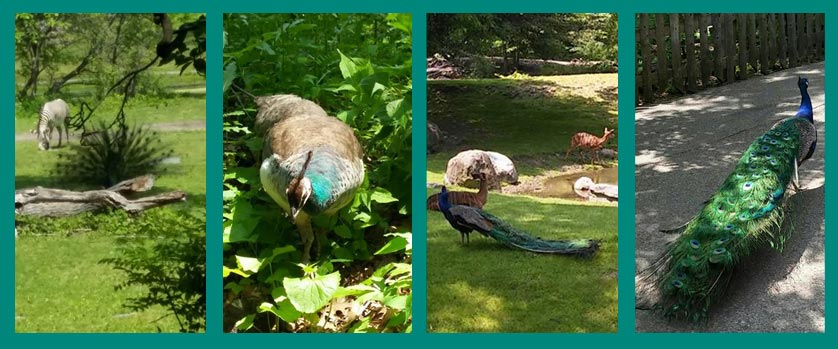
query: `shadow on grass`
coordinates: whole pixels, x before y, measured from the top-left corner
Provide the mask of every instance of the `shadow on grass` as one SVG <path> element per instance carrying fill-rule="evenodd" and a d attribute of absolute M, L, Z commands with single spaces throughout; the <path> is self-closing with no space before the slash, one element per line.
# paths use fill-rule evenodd
<path fill-rule="evenodd" d="M 617 325 L 617 211 L 615 207 L 569 205 L 556 200 L 544 200 L 527 197 L 490 194 L 486 210 L 504 219 L 517 228 L 546 239 L 594 238 L 603 241 L 600 250 L 592 260 L 554 255 L 541 255 L 509 248 L 477 233 L 472 233 L 470 245 L 461 245 L 458 232 L 449 226 L 439 212 L 428 212 L 428 331 L 433 332 L 616 332 Z"/>

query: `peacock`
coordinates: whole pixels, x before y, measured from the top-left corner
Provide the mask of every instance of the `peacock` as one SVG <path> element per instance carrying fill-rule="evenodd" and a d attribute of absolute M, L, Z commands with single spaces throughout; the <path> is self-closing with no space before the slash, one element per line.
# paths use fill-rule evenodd
<path fill-rule="evenodd" d="M 697 215 L 681 227 L 664 232 L 681 234 L 667 248 L 660 257 L 638 275 L 638 293 L 642 293 L 645 286 L 659 291 L 659 297 L 653 301 L 652 308 L 670 318 L 682 318 L 699 322 L 707 320 L 710 307 L 726 288 L 735 266 L 756 247 L 766 242 L 780 251 L 790 232 L 781 229 L 784 217 L 785 201 L 789 196 L 789 184 L 798 189 L 798 166 L 811 157 L 816 147 L 817 131 L 814 124 L 811 100 L 807 92 L 808 79 L 798 78 L 798 85 L 801 95 L 801 103 L 796 115 L 779 121 L 767 132 L 755 140 L 744 153 L 734 169 Z"/>
<path fill-rule="evenodd" d="M 299 231 L 303 245 L 302 258 L 304 263 L 310 262 L 310 252 L 314 239 L 311 218 L 318 215 L 332 215 L 352 201 L 355 193 L 364 180 L 363 151 L 352 129 L 340 120 L 330 116 L 317 104 L 294 95 L 276 95 L 256 98 L 259 111 L 256 118 L 255 131 L 264 137 L 264 142 L 260 175 L 262 184 L 268 194 L 286 213 L 293 220 Z"/>
<path fill-rule="evenodd" d="M 517 229 L 497 217 L 478 208 L 462 205 L 452 205 L 449 201 L 449 193 L 446 188 L 442 187 L 438 197 L 439 207 L 449 224 L 461 233 L 461 243 L 468 243 L 469 235 L 472 231 L 476 231 L 483 235 L 494 239 L 510 247 L 517 248 L 537 253 L 573 255 L 583 257 L 592 257 L 599 247 L 599 241 L 588 239 L 566 240 L 544 240 Z"/>
<path fill-rule="evenodd" d="M 475 174 L 472 176 L 479 181 L 479 190 L 477 193 L 461 191 L 448 191 L 448 199 L 450 203 L 457 205 L 464 205 L 482 209 L 487 202 L 488 198 L 488 187 L 489 183 L 488 178 L 485 173 Z M 427 210 L 439 211 L 439 193 L 430 196 L 427 200 Z"/>

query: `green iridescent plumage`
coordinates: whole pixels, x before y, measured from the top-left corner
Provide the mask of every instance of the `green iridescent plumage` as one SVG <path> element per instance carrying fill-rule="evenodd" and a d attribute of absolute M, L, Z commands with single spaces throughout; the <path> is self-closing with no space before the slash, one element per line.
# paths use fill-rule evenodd
<path fill-rule="evenodd" d="M 591 257 L 598 250 L 599 241 L 588 239 L 560 240 L 545 240 L 513 227 L 499 218 L 479 208 L 461 205 L 452 205 L 448 200 L 448 192 L 444 186 L 438 198 L 440 210 L 452 227 L 460 231 L 464 238 L 472 231 L 476 231 L 483 235 L 490 237 L 510 247 L 537 253 L 573 255 L 584 257 Z"/>
<path fill-rule="evenodd" d="M 784 119 L 778 122 L 767 132 L 756 139 L 742 155 L 736 166 L 717 191 L 694 218 L 676 231 L 682 233 L 652 265 L 641 273 L 640 277 L 660 290 L 660 298 L 653 307 L 669 317 L 684 318 L 698 321 L 707 319 L 708 310 L 714 299 L 724 291 L 731 276 L 734 265 L 756 247 L 766 243 L 781 251 L 790 231 L 781 230 L 784 217 L 785 202 L 789 185 L 797 180 L 797 167 L 811 155 L 818 135 L 809 115 L 798 113 L 796 117 Z M 808 110 L 811 114 L 811 106 L 806 89 L 808 82 L 801 78 L 802 104 L 808 104 Z"/>

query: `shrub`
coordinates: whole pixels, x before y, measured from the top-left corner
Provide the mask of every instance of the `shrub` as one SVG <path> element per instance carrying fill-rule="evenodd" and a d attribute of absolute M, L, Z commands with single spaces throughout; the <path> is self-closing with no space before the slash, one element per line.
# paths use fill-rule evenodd
<path fill-rule="evenodd" d="M 205 329 L 206 303 L 206 248 L 205 219 L 201 216 L 169 209 L 159 209 L 149 211 L 139 218 L 124 217 L 133 223 L 125 225 L 123 234 L 117 240 L 119 257 L 103 259 L 100 263 L 108 264 L 125 273 L 128 279 L 114 286 L 118 290 L 137 285 L 144 286 L 149 290 L 145 295 L 127 299 L 125 306 L 133 311 L 142 311 L 157 305 L 165 307 L 176 317 L 181 328 L 181 332 L 197 332 Z"/>

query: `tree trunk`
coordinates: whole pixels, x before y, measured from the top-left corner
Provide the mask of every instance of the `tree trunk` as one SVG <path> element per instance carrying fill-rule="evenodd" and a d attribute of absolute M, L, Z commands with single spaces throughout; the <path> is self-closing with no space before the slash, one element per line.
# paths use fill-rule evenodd
<path fill-rule="evenodd" d="M 121 182 L 107 189 L 95 190 L 80 192 L 39 187 L 16 190 L 15 195 L 15 214 L 44 217 L 67 217 L 90 211 L 95 212 L 112 209 L 120 209 L 132 214 L 136 214 L 148 209 L 186 200 L 186 193 L 179 191 L 169 192 L 133 200 L 127 199 L 124 195 L 147 191 L 153 187 L 154 179 L 150 174 Z"/>
<path fill-rule="evenodd" d="M 92 47 L 88 53 L 79 64 L 77 67 L 53 83 L 47 94 L 54 94 L 58 93 L 63 86 L 70 80 L 74 78 L 83 72 L 90 63 L 93 57 L 98 50 L 98 47 Z"/>

